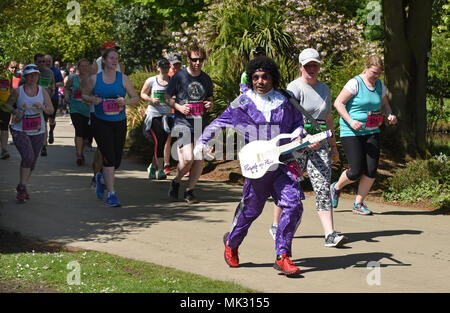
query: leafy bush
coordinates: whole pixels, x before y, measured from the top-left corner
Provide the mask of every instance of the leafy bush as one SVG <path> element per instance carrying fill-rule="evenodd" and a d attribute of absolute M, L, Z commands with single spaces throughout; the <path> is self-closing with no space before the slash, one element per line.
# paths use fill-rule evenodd
<path fill-rule="evenodd" d="M 126 145 L 130 152 L 144 159 L 145 162 L 150 162 L 151 158 L 148 140 L 144 136 L 142 132 L 143 122 L 145 118 L 148 103 L 141 99 L 136 107 L 131 107 L 127 108 L 127 125 L 128 131 Z M 147 78 L 155 75 L 158 73 L 142 72 L 135 72 L 129 76 L 130 79 L 137 93 L 140 94 L 140 91 Z"/>
<path fill-rule="evenodd" d="M 450 208 L 450 158 L 443 153 L 428 160 L 418 160 L 408 163 L 405 168 L 397 171 L 393 177 L 389 178 L 390 187 L 388 191 L 383 193 L 383 198 L 388 201 L 404 201 L 415 202 L 423 200 L 427 200 L 431 202 L 432 206 L 437 209 L 446 209 Z"/>

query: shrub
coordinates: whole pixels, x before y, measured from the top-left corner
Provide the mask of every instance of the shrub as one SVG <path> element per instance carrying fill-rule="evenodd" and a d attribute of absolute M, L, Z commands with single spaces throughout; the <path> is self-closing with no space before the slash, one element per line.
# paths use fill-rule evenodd
<path fill-rule="evenodd" d="M 450 206 L 450 158 L 443 153 L 428 160 L 418 160 L 408 163 L 406 167 L 397 171 L 393 177 L 389 178 L 389 190 L 383 193 L 383 198 L 388 201 L 406 201 L 415 202 L 425 200 L 429 200 L 435 209 L 448 209 Z"/>

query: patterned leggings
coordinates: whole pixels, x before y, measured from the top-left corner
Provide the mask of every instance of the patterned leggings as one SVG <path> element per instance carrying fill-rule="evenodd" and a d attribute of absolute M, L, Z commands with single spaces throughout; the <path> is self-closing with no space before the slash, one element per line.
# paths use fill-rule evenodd
<path fill-rule="evenodd" d="M 316 195 L 316 209 L 319 211 L 332 211 L 332 206 L 330 192 L 331 170 L 331 162 L 327 142 L 323 141 L 319 150 L 306 149 L 306 151 L 302 153 L 298 153 L 294 152 L 293 154 L 303 172 L 307 171 L 309 177 Z"/>
<path fill-rule="evenodd" d="M 15 145 L 22 158 L 21 163 L 21 168 L 29 168 L 32 170 L 35 168 L 36 162 L 40 152 L 44 139 L 45 134 L 33 135 L 32 136 L 28 135 L 24 132 L 20 131 L 11 130 L 12 137 Z"/>

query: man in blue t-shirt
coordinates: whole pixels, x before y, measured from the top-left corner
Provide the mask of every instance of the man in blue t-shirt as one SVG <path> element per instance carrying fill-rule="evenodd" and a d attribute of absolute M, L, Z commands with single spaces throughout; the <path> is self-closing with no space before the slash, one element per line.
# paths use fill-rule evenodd
<path fill-rule="evenodd" d="M 169 191 L 169 196 L 171 200 L 178 201 L 178 191 L 181 179 L 190 170 L 188 186 L 184 194 L 185 201 L 189 203 L 199 203 L 194 195 L 193 190 L 201 174 L 203 167 L 203 160 L 194 160 L 193 150 L 195 141 L 202 133 L 203 128 L 207 125 L 206 111 L 212 108 L 213 104 L 213 84 L 211 78 L 201 70 L 206 56 L 204 49 L 194 44 L 187 51 L 187 59 L 188 67 L 177 72 L 170 80 L 165 95 L 165 102 L 175 109 L 174 125 L 172 133 L 172 137 L 177 137 L 179 165 L 178 164 L 176 177 L 172 180 Z"/>
<path fill-rule="evenodd" d="M 58 87 L 64 87 L 64 80 L 62 76 L 61 71 L 57 68 L 53 66 L 53 61 L 51 55 L 45 55 L 44 58 L 46 67 L 50 69 L 54 73 L 55 85 L 54 92 L 51 96 L 51 100 L 54 108 L 54 113 L 48 116 L 49 127 L 48 142 L 51 145 L 54 141 L 54 136 L 53 132 L 56 125 L 56 121 L 55 119 L 58 107 L 59 102 L 58 93 Z"/>

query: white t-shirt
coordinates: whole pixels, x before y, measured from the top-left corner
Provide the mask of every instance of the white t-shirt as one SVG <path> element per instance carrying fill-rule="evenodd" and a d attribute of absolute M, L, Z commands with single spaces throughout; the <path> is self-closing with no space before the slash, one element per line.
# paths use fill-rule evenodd
<path fill-rule="evenodd" d="M 358 92 L 358 81 L 355 79 L 357 78 L 353 78 L 349 80 L 344 87 L 345 89 L 353 95 L 356 95 Z M 381 81 L 382 85 L 382 99 L 386 94 L 386 86 Z M 366 86 L 369 90 L 373 91 L 375 90 L 375 86 L 374 88 L 370 88 Z"/>
<path fill-rule="evenodd" d="M 172 115 L 172 108 L 168 106 L 168 105 L 164 103 L 164 95 L 168 86 L 163 86 L 159 84 L 157 77 L 159 76 L 154 76 L 146 79 L 145 85 L 151 88 L 151 93 L 150 98 L 158 98 L 160 101 L 160 105 L 155 106 L 150 104 L 148 105 L 146 113 L 148 115 L 150 114 L 154 116 L 168 115 Z"/>
<path fill-rule="evenodd" d="M 292 92 L 294 96 L 299 102 L 302 107 L 315 119 L 321 120 L 325 120 L 326 115 L 331 111 L 331 96 L 329 88 L 327 85 L 319 81 L 318 81 L 316 85 L 312 86 L 304 82 L 301 78 L 298 78 L 287 85 L 287 90 Z"/>

